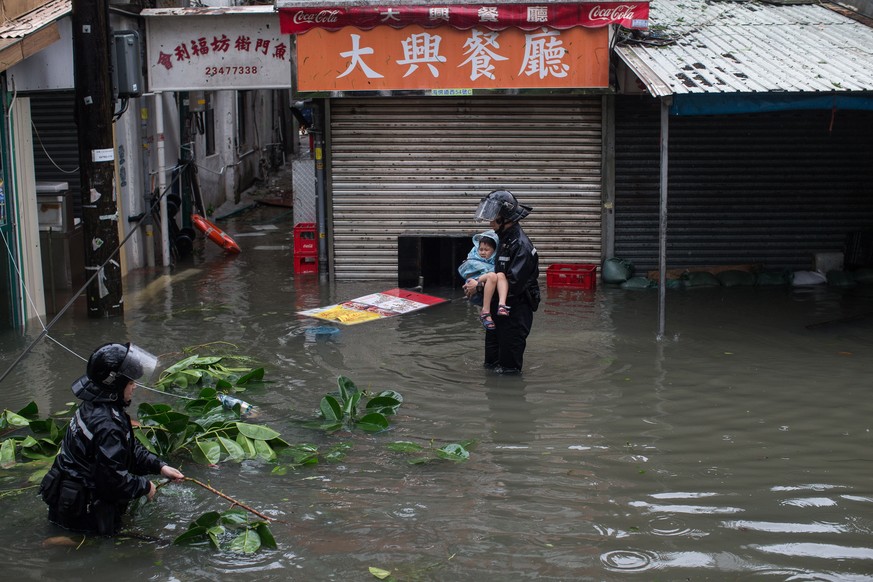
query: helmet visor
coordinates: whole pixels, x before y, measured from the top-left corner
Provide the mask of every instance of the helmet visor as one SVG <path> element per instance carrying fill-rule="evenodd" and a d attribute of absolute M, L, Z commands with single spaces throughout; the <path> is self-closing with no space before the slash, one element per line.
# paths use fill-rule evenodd
<path fill-rule="evenodd" d="M 118 371 L 119 374 L 134 380 L 140 380 L 147 383 L 151 380 L 156 368 L 158 359 L 153 354 L 134 345 L 130 344 L 128 351 Z"/>
<path fill-rule="evenodd" d="M 475 219 L 478 222 L 489 222 L 495 220 L 498 216 L 501 206 L 500 202 L 491 198 L 487 197 L 482 199 L 476 212 Z"/>

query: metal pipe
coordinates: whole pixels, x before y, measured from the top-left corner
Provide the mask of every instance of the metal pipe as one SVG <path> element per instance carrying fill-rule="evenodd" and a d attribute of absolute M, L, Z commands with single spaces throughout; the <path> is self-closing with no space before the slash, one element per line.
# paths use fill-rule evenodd
<path fill-rule="evenodd" d="M 155 113 L 158 173 L 158 183 L 159 191 L 163 193 L 166 189 L 166 172 L 165 151 L 164 128 L 163 96 L 162 92 L 155 92 Z M 170 250 L 168 213 L 166 196 L 161 196 L 160 200 L 160 204 L 162 247 L 162 264 L 166 267 L 170 266 Z"/>
<path fill-rule="evenodd" d="M 668 195 L 669 123 L 669 109 L 673 98 L 668 96 L 661 99 L 660 134 L 660 197 L 659 220 L 659 254 L 658 258 L 659 268 L 658 321 L 657 340 L 664 339 L 666 324 L 666 279 L 667 264 L 666 260 L 667 242 L 668 207 L 667 203 Z"/>
<path fill-rule="evenodd" d="M 314 136 L 316 179 L 317 213 L 317 226 L 319 265 L 319 273 L 326 274 L 328 270 L 326 228 L 326 213 L 327 209 L 325 181 L 326 177 L 324 153 L 327 117 L 326 112 L 327 99 L 320 101 L 321 105 L 312 119 L 319 127 L 314 127 L 309 130 Z"/>

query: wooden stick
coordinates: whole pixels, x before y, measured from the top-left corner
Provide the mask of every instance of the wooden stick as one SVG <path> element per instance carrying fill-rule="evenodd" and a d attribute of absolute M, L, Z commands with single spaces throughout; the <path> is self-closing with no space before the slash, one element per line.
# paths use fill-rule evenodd
<path fill-rule="evenodd" d="M 276 519 L 267 516 L 251 508 L 210 486 L 196 479 L 185 476 L 184 480 L 192 482 L 209 491 L 229 501 L 233 504 L 240 507 L 253 514 L 269 522 L 276 521 Z M 166 481 L 163 485 L 170 481 Z"/>

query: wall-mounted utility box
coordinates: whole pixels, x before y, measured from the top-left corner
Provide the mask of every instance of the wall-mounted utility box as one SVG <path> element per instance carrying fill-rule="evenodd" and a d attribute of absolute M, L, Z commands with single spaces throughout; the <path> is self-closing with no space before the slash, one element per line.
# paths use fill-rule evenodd
<path fill-rule="evenodd" d="M 113 95 L 117 98 L 131 98 L 140 97 L 143 92 L 143 83 L 141 45 L 139 33 L 135 31 L 116 31 L 112 33 L 113 81 Z"/>

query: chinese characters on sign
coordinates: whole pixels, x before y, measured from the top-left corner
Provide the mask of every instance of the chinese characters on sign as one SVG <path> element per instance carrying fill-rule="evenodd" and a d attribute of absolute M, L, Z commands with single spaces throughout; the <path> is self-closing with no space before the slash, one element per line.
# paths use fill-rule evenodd
<path fill-rule="evenodd" d="M 627 28 L 648 29 L 649 1 L 634 2 L 587 1 L 566 4 L 558 3 L 544 5 L 513 3 L 499 3 L 491 5 L 453 5 L 445 7 L 431 7 L 419 5 L 387 6 L 373 6 L 361 5 L 341 7 L 303 8 L 280 8 L 282 33 L 301 34 L 316 28 L 336 31 L 349 26 L 355 26 L 362 30 L 369 30 L 378 26 L 390 26 L 398 28 L 411 25 L 416 25 L 428 28 L 447 25 L 455 29 L 466 30 L 476 27 L 498 31 L 513 28 L 530 31 L 542 26 L 562 30 L 580 26 L 594 28 L 617 24 Z"/>
<path fill-rule="evenodd" d="M 513 29 L 498 32 L 476 28 L 466 31 L 449 28 L 427 29 L 412 25 L 401 29 L 382 27 L 367 31 L 352 27 L 335 32 L 315 28 L 297 39 L 297 92 L 330 91 L 419 89 L 442 94 L 446 91 L 481 89 L 607 87 L 608 83 L 608 32 L 606 28 L 593 29 L 575 28 L 562 31 L 544 27 L 529 32 Z"/>
<path fill-rule="evenodd" d="M 237 89 L 283 87 L 290 86 L 290 69 L 291 53 L 290 38 L 280 33 L 276 13 L 229 17 L 218 16 L 198 17 L 154 17 L 147 19 L 149 80 L 150 90 Z"/>

